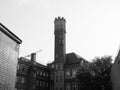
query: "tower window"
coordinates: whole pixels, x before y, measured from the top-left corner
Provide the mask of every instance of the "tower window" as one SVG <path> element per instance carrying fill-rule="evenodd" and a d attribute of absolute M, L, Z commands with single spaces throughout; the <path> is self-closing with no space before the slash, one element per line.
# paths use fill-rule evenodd
<path fill-rule="evenodd" d="M 63 40 L 59 40 L 59 44 L 62 45 L 63 45 Z"/>

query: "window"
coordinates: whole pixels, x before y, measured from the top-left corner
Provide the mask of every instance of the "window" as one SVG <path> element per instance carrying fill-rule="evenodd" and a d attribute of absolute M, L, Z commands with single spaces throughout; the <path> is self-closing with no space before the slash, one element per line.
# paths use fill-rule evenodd
<path fill-rule="evenodd" d="M 66 90 L 70 90 L 71 89 L 70 86 L 71 88 L 70 83 L 66 83 Z"/>
<path fill-rule="evenodd" d="M 54 77 L 54 73 L 51 73 L 50 78 L 53 79 Z"/>
<path fill-rule="evenodd" d="M 59 89 L 62 90 L 62 88 Z"/>
<path fill-rule="evenodd" d="M 48 77 L 48 73 L 46 73 L 46 77 Z"/>
<path fill-rule="evenodd" d="M 58 56 L 58 54 L 56 54 L 55 57 L 56 59 Z"/>
<path fill-rule="evenodd" d="M 46 73 L 44 71 L 43 75 L 45 78 Z"/>
<path fill-rule="evenodd" d="M 20 65 L 18 63 L 17 67 L 18 71 L 20 69 Z"/>
<path fill-rule="evenodd" d="M 35 89 L 36 88 L 34 84 L 33 89 Z"/>
<path fill-rule="evenodd" d="M 37 70 L 37 76 L 39 74 L 39 70 Z"/>
<path fill-rule="evenodd" d="M 42 86 L 42 81 L 40 81 L 40 86 Z"/>
<path fill-rule="evenodd" d="M 63 45 L 63 40 L 59 40 L 59 44 L 62 45 Z"/>
<path fill-rule="evenodd" d="M 48 81 L 46 84 L 46 87 L 48 87 Z"/>
<path fill-rule="evenodd" d="M 56 89 L 57 90 L 58 90 L 57 86 Z"/>
<path fill-rule="evenodd" d="M 56 82 L 58 82 L 58 76 L 56 76 Z"/>
<path fill-rule="evenodd" d="M 21 83 L 21 79 L 22 77 L 17 76 L 16 78 L 16 82 Z"/>
<path fill-rule="evenodd" d="M 65 73 L 66 77 L 75 77 L 76 71 L 77 70 L 71 69 L 70 70 L 66 70 Z"/>
<path fill-rule="evenodd" d="M 22 67 L 23 72 L 25 69 L 25 67 Z"/>
<path fill-rule="evenodd" d="M 56 70 L 58 70 L 58 64 L 56 64 Z"/>
<path fill-rule="evenodd" d="M 78 90 L 77 82 L 73 82 L 72 85 L 72 90 Z"/>
<path fill-rule="evenodd" d="M 70 71 L 70 76 L 72 76 L 72 68 Z"/>
<path fill-rule="evenodd" d="M 67 70 L 66 73 L 66 77 L 70 76 L 70 70 Z"/>
<path fill-rule="evenodd" d="M 40 71 L 40 76 L 42 76 L 42 71 Z"/>
<path fill-rule="evenodd" d="M 18 77 L 16 75 L 16 82 L 18 82 Z"/>
<path fill-rule="evenodd" d="M 43 81 L 43 87 L 45 87 L 45 81 Z"/>
<path fill-rule="evenodd" d="M 25 83 L 25 77 L 24 79 L 22 76 L 21 81 L 22 84 Z"/>
<path fill-rule="evenodd" d="M 63 64 L 60 64 L 60 70 L 63 70 Z"/>
<path fill-rule="evenodd" d="M 76 74 L 76 70 L 74 68 L 72 71 L 72 75 L 74 78 Z"/>
<path fill-rule="evenodd" d="M 36 81 L 36 85 L 38 86 L 39 85 L 39 81 L 37 79 Z"/>
<path fill-rule="evenodd" d="M 62 35 L 59 35 L 60 38 L 62 38 Z"/>
<path fill-rule="evenodd" d="M 60 82 L 62 82 L 62 76 L 60 76 Z"/>
<path fill-rule="evenodd" d="M 36 78 L 36 73 L 34 73 L 34 78 Z"/>
<path fill-rule="evenodd" d="M 50 67 L 53 68 L 54 68 L 54 64 Z"/>

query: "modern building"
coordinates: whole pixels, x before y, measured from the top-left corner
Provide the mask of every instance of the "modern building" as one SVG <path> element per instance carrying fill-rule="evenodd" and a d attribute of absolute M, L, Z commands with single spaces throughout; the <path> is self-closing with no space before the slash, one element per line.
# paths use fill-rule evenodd
<path fill-rule="evenodd" d="M 49 90 L 50 86 L 49 84 L 50 84 L 49 80 L 50 82 L 49 73 L 49 68 L 48 70 L 47 66 L 45 66 L 36 62 L 36 53 L 32 53 L 31 55 L 31 59 L 29 59 L 22 57 L 19 59 L 18 60 L 17 76 L 16 79 L 16 90 Z"/>
<path fill-rule="evenodd" d="M 17 64 L 19 52 L 19 47 L 22 42 L 21 39 L 20 39 L 7 28 L 2 24 L 0 22 L 0 90 L 15 90 L 15 80 L 17 69 Z"/>

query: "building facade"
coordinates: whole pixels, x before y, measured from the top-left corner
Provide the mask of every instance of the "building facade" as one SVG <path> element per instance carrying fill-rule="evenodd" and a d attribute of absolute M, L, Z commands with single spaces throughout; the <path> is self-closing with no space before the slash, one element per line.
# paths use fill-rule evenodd
<path fill-rule="evenodd" d="M 76 77 L 76 74 L 78 70 L 82 64 L 88 63 L 85 59 L 74 53 L 74 52 L 66 54 L 66 20 L 62 17 L 63 18 L 60 17 L 56 18 L 55 17 L 54 25 L 54 29 L 55 43 L 54 60 L 52 63 L 48 63 L 47 66 L 42 65 L 36 62 L 36 57 L 35 59 L 36 54 L 34 53 L 31 54 L 31 60 L 29 60 L 25 58 L 21 57 L 22 58 L 18 59 L 18 66 L 16 82 L 16 90 L 79 90 L 80 86 L 80 84 Z"/>
<path fill-rule="evenodd" d="M 19 47 L 22 42 L 18 37 L 9 30 L 2 24 L 0 22 L 0 90 L 15 90 L 15 80 L 17 69 L 17 60 L 19 53 Z"/>
<path fill-rule="evenodd" d="M 71 53 L 66 54 L 66 20 L 62 17 L 63 18 L 60 17 L 56 18 L 55 19 L 54 24 L 55 30 L 54 28 L 55 42 L 55 46 L 54 61 L 52 63 L 48 64 L 48 68 L 49 67 L 52 69 L 50 73 L 51 76 L 50 81 L 51 82 L 50 86 L 50 90 L 78 90 L 80 86 L 78 81 L 76 77 L 77 70 L 79 69 L 82 64 L 87 63 L 87 61 L 85 59 L 74 53 L 73 52 Z"/>
<path fill-rule="evenodd" d="M 36 55 L 37 54 L 33 53 L 31 54 L 31 58 L 30 60 L 26 58 L 22 57 L 19 59 L 18 60 L 17 76 L 16 79 L 16 90 L 49 90 L 50 86 L 49 84 L 50 84 L 49 80 L 50 81 L 49 75 L 50 77 L 49 72 L 49 68 L 48 70 L 47 66 L 42 65 L 38 63 L 37 63 L 35 59 Z"/>

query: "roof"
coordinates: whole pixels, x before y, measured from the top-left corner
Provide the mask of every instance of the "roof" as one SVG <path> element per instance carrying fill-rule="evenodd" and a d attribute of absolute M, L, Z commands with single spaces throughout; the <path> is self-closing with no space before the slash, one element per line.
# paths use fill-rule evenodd
<path fill-rule="evenodd" d="M 84 59 L 80 56 L 74 53 L 69 53 L 67 54 L 66 55 L 66 63 L 65 64 L 67 65 L 80 63 L 83 59 L 85 62 L 85 59 Z"/>
<path fill-rule="evenodd" d="M 7 35 L 9 37 L 15 41 L 16 43 L 21 44 L 22 42 L 23 41 L 19 38 L 7 28 L 2 24 L 0 22 L 0 31 L 1 31 Z"/>
<path fill-rule="evenodd" d="M 18 62 L 25 63 L 30 65 L 34 65 L 33 64 L 38 67 L 42 68 L 46 68 L 48 67 L 37 62 L 33 62 L 30 60 L 26 58 L 22 57 L 21 56 L 18 60 L 20 61 Z"/>

